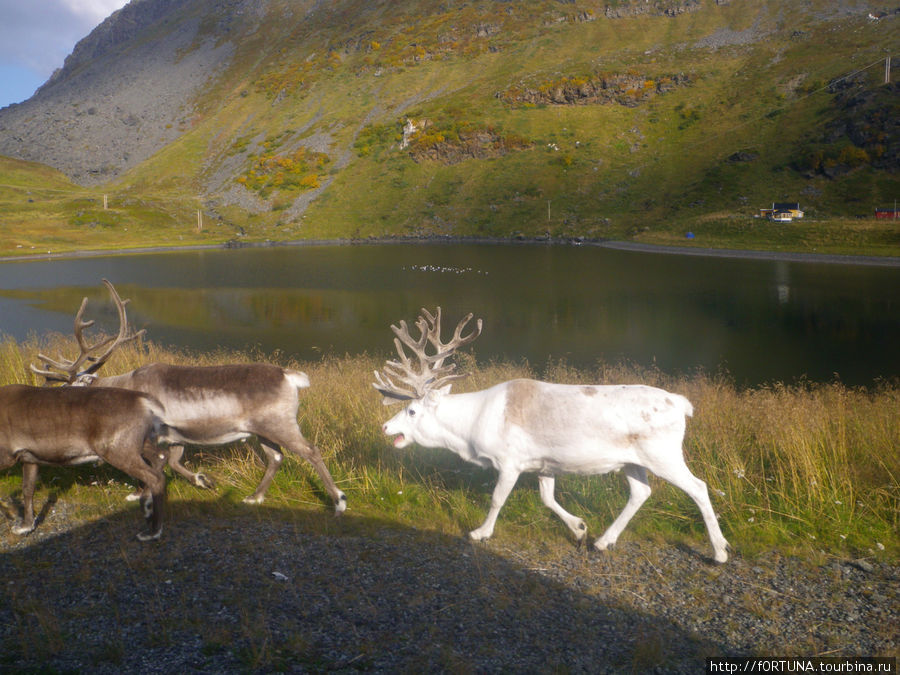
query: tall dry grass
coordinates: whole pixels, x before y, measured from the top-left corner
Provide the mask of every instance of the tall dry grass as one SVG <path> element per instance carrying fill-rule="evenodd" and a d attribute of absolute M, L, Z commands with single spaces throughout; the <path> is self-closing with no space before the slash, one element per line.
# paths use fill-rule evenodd
<path fill-rule="evenodd" d="M 821 542 L 826 546 L 866 551 L 895 546 L 900 519 L 900 394 L 896 385 L 881 384 L 872 389 L 849 388 L 839 383 L 780 385 L 738 391 L 724 382 L 692 381 L 690 394 L 698 411 L 686 443 L 691 457 L 709 467 L 708 480 L 727 496 L 721 509 L 738 538 L 759 538 L 764 541 Z"/>
<path fill-rule="evenodd" d="M 900 550 L 897 534 L 900 526 L 900 385 L 886 382 L 870 388 L 852 388 L 839 383 L 806 383 L 739 389 L 726 378 L 701 374 L 673 377 L 652 369 L 602 363 L 593 369 L 575 369 L 563 363 L 550 363 L 539 371 L 525 364 L 497 363 L 477 364 L 471 356 L 463 356 L 462 368 L 472 375 L 455 385 L 458 392 L 480 389 L 513 377 L 533 377 L 562 382 L 620 383 L 641 382 L 684 394 L 694 403 L 695 415 L 689 422 L 684 448 L 688 464 L 707 483 L 724 532 L 735 549 L 749 553 L 773 547 L 895 558 Z M 350 511 L 406 525 L 458 534 L 477 526 L 483 520 L 495 478 L 493 472 L 467 465 L 447 451 L 416 448 L 398 451 L 388 445 L 379 428 L 396 408 L 385 408 L 370 383 L 382 360 L 368 355 L 329 357 L 317 362 L 295 363 L 275 355 L 225 351 L 201 354 L 170 350 L 150 342 L 125 346 L 104 366 L 107 373 L 122 372 L 153 361 L 202 364 L 265 360 L 306 370 L 313 386 L 301 394 L 300 424 L 305 435 L 322 449 L 327 465 L 349 499 Z M 680 491 L 656 480 L 654 494 L 623 535 L 684 538 L 704 547 L 706 534 L 695 505 Z M 625 481 L 615 476 L 560 478 L 557 495 L 564 506 L 584 517 L 595 536 L 606 528 L 627 500 Z M 567 529 L 540 502 L 533 478 L 523 477 L 500 516 L 496 536 L 567 540 Z M 218 481 L 219 497 L 239 499 L 253 490 L 263 470 L 250 447 L 238 444 L 223 450 L 205 449 L 191 457 Z M 71 354 L 71 340 L 65 336 L 49 336 L 21 342 L 0 341 L 0 384 L 40 382 L 27 371 L 39 352 Z M 275 479 L 268 499 L 302 509 L 327 508 L 328 501 L 307 463 L 288 459 Z M 213 498 L 179 479 L 170 479 L 170 498 L 202 502 Z M 2 473 L 2 494 L 18 489 L 18 468 Z"/>

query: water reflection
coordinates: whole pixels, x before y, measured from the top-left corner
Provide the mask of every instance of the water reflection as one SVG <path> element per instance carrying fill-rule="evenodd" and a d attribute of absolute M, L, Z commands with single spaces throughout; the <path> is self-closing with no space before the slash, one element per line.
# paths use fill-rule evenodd
<path fill-rule="evenodd" d="M 777 296 L 779 304 L 784 305 L 788 303 L 790 299 L 790 268 L 788 264 L 783 262 L 777 262 L 775 265 L 775 272 Z"/>
<path fill-rule="evenodd" d="M 474 349 L 479 358 L 525 359 L 539 366 L 560 357 L 578 365 L 625 360 L 657 365 L 668 372 L 727 368 L 741 384 L 793 379 L 802 375 L 822 381 L 838 373 L 848 383 L 865 383 L 900 373 L 900 273 L 897 269 L 670 256 L 592 248 L 512 247 L 477 245 L 364 245 L 191 252 L 0 265 L 0 331 L 20 339 L 49 330 L 68 332 L 82 295 L 90 298 L 89 314 L 110 331 L 117 318 L 98 280 L 108 277 L 131 302 L 129 314 L 156 341 L 195 349 L 260 347 L 311 360 L 325 353 L 388 353 L 392 347 L 388 325 L 401 319 L 413 320 L 420 307 L 442 306 L 448 323 L 471 310 L 485 319 L 485 330 Z"/>

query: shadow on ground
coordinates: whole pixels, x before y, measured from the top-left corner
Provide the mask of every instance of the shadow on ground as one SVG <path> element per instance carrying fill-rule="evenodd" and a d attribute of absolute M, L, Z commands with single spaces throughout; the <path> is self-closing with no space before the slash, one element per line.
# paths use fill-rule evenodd
<path fill-rule="evenodd" d="M 171 502 L 162 539 L 149 545 L 136 542 L 136 509 L 125 509 L 105 519 L 0 553 L 0 668 L 6 671 L 177 672 L 304 672 L 315 671 L 434 672 L 703 672 L 704 656 L 724 651 L 677 628 L 666 620 L 610 604 L 513 563 L 480 545 L 347 514 L 339 520 L 327 514 L 298 516 L 292 509 L 208 504 L 204 508 Z"/>

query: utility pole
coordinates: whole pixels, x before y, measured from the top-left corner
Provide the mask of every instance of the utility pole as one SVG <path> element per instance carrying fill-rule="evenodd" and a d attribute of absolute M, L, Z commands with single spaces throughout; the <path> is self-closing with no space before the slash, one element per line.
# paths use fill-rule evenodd
<path fill-rule="evenodd" d="M 890 82 L 891 58 L 891 56 L 887 56 L 885 62 L 885 84 L 889 84 Z"/>
<path fill-rule="evenodd" d="M 197 215 L 197 229 L 198 233 L 202 231 L 202 211 L 198 208 Z"/>

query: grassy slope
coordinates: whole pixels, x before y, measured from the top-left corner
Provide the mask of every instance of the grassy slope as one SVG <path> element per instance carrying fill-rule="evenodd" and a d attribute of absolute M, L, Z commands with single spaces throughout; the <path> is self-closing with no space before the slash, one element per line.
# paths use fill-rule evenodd
<path fill-rule="evenodd" d="M 433 234 L 508 236 L 512 234 L 625 238 L 654 243 L 685 243 L 684 232 L 694 231 L 693 245 L 898 255 L 900 227 L 854 217 L 893 203 L 900 181 L 896 174 L 861 167 L 838 179 L 806 178 L 791 167 L 819 146 L 826 122 L 837 114 L 824 83 L 878 61 L 891 43 L 895 19 L 869 22 L 864 13 L 827 20 L 832 3 L 820 1 L 785 8 L 785 3 L 759 0 L 703 8 L 674 18 L 647 15 L 611 20 L 549 22 L 547 18 L 603 9 L 598 3 L 522 2 L 509 12 L 495 3 L 444 4 L 432 3 L 344 3 L 345 12 L 292 21 L 273 11 L 255 32 L 240 40 L 232 67 L 197 103 L 193 129 L 117 182 L 91 192 L 72 186 L 56 194 L 26 244 L 86 248 L 234 239 L 239 232 L 246 240 Z M 289 207 L 305 190 L 296 188 L 264 191 L 270 207 L 259 214 L 217 203 L 221 182 L 211 180 L 222 161 L 244 175 L 263 152 L 285 155 L 304 139 L 324 139 L 329 161 L 317 177 L 320 185 L 302 216 Z M 652 80 L 679 72 L 690 76 L 691 84 L 654 97 L 633 108 L 617 105 L 510 105 L 496 96 L 516 84 L 537 87 L 558 78 L 597 73 L 635 73 Z M 438 126 L 487 128 L 529 140 L 533 146 L 501 156 L 450 163 L 413 159 L 396 146 L 405 117 L 430 119 Z M 809 218 L 787 227 L 752 218 L 761 206 L 780 201 L 800 201 Z M 766 39 L 710 50 L 697 42 L 713 34 L 734 34 L 754 29 Z M 102 192 L 116 196 L 114 214 L 98 212 L 96 198 Z M 194 232 L 201 194 L 210 213 L 204 233 Z M 868 86 L 878 90 L 884 68 L 867 68 Z M 481 39 L 474 34 L 474 25 L 499 25 L 500 31 Z M 20 205 L 2 204 L 12 224 L 22 222 Z M 757 155 L 751 163 L 726 161 L 737 150 Z M 0 233 L 0 253 L 15 246 Z M 87 208 L 77 205 L 87 191 L 94 202 Z"/>
<path fill-rule="evenodd" d="M 191 211 L 190 198 L 180 192 L 168 195 L 158 190 L 139 194 L 109 186 L 90 188 L 75 185 L 60 173 L 41 165 L 0 157 L 0 256 L 81 250 L 116 250 L 121 248 L 204 243 L 222 240 L 196 231 L 196 211 Z M 108 200 L 104 209 L 104 195 Z"/>

